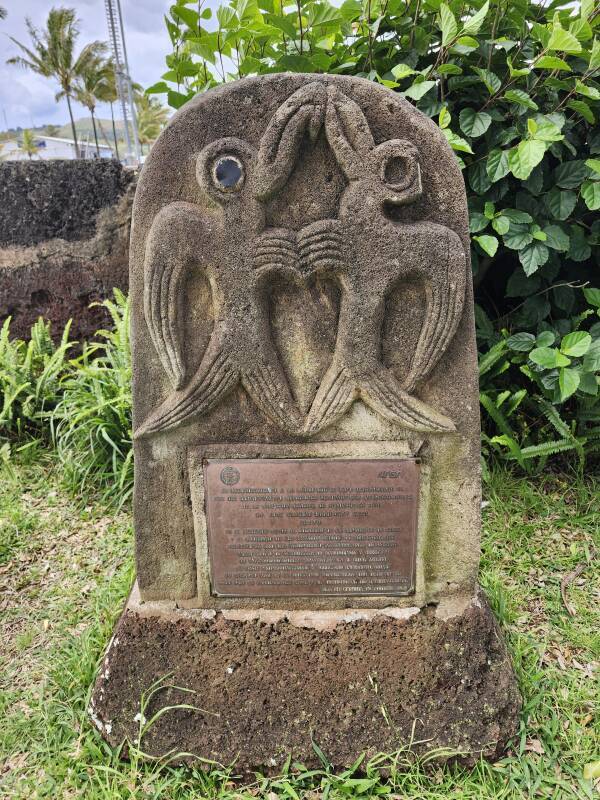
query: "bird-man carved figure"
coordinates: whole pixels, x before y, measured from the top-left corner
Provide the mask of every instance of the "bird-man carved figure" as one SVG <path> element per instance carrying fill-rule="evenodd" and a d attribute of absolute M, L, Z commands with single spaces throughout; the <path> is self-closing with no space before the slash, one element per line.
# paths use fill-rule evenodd
<path fill-rule="evenodd" d="M 220 211 L 209 214 L 190 202 L 173 202 L 156 214 L 146 241 L 144 273 L 144 313 L 152 341 L 174 389 L 135 433 L 138 437 L 172 429 L 206 413 L 239 384 L 274 423 L 293 435 L 312 436 L 343 416 L 357 398 L 384 417 L 414 432 L 445 433 L 455 430 L 452 420 L 415 397 L 420 382 L 426 379 L 450 343 L 461 316 L 465 292 L 466 256 L 458 235 L 448 227 L 430 222 L 396 222 L 386 212 L 389 206 L 414 203 L 423 192 L 417 147 L 409 141 L 394 138 L 376 145 L 368 122 L 358 104 L 336 87 L 315 81 L 294 92 L 277 110 L 267 126 L 257 149 L 239 138 L 221 138 L 209 144 L 197 156 L 196 173 L 199 186 Z M 269 318 L 269 285 L 276 274 L 297 283 L 321 275 L 331 277 L 342 289 L 335 351 L 305 419 L 297 407 L 271 337 Z M 296 165 L 301 144 L 306 136 L 314 144 L 324 127 L 327 142 L 346 180 L 336 217 L 319 220 L 298 230 L 266 226 L 266 203 L 283 189 Z M 406 279 L 423 283 L 426 297 L 425 317 L 408 374 L 402 383 L 382 361 L 382 333 L 386 301 L 391 291 Z M 204 268 L 211 289 L 215 320 L 212 335 L 197 371 L 188 375 L 182 350 L 183 286 L 188 270 Z"/>

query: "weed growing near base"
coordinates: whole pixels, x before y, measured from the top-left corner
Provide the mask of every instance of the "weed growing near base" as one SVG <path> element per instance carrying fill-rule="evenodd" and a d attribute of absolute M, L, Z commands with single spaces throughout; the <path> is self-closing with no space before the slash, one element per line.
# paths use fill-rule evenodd
<path fill-rule="evenodd" d="M 598 570 L 589 559 L 600 524 L 596 482 L 576 483 L 569 478 L 549 477 L 536 485 L 500 472 L 492 472 L 484 518 L 482 580 L 509 640 L 525 701 L 522 727 L 508 755 L 496 765 L 482 763 L 472 770 L 421 766 L 406 751 L 360 763 L 358 771 L 333 774 L 324 755 L 321 770 L 307 771 L 292 763 L 286 775 L 242 786 L 232 781 L 235 770 L 175 768 L 141 763 L 133 752 L 130 762 L 121 762 L 90 724 L 86 709 L 95 669 L 132 580 L 132 533 L 128 514 L 109 515 L 101 502 L 91 502 L 83 508 L 61 490 L 53 459 L 44 463 L 39 453 L 34 463 L 17 460 L 0 482 L 0 589 L 1 595 L 0 692 L 0 796 L 10 798 L 50 798 L 191 800 L 201 798 L 285 800 L 390 797 L 426 800 L 487 800 L 527 798 L 593 799 L 593 783 L 583 778 L 584 765 L 600 758 L 600 730 L 593 716 L 598 694 L 593 672 L 600 648 Z M 561 599 L 560 580 L 582 561 L 587 568 L 566 590 L 577 616 L 569 616 Z"/>

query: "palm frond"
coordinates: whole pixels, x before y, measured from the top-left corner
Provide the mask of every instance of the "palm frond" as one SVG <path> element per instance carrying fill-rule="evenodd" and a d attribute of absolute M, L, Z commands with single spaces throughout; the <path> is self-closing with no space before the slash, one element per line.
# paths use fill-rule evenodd
<path fill-rule="evenodd" d="M 99 72 L 103 65 L 103 60 L 107 52 L 107 45 L 103 42 L 99 41 L 95 41 L 88 44 L 83 47 L 73 66 L 73 71 L 75 75 L 83 77 L 88 73 L 93 74 Z"/>
<path fill-rule="evenodd" d="M 7 64 L 16 65 L 32 71 L 45 77 L 51 77 L 51 73 L 39 54 L 31 50 L 17 40 L 13 37 L 9 37 L 21 50 L 26 56 L 15 56 L 8 59 Z"/>
<path fill-rule="evenodd" d="M 39 30 L 28 17 L 26 21 L 26 26 L 31 42 L 29 46 L 10 36 L 11 40 L 19 47 L 21 54 L 10 59 L 8 63 L 20 66 L 49 78 L 53 78 L 59 83 L 61 90 L 57 95 L 57 99 L 72 97 L 74 80 L 94 67 L 99 71 L 107 51 L 107 45 L 97 40 L 84 46 L 79 55 L 75 58 L 75 48 L 79 32 L 78 20 L 74 9 L 66 8 L 51 8 L 47 18 L 45 28 Z"/>

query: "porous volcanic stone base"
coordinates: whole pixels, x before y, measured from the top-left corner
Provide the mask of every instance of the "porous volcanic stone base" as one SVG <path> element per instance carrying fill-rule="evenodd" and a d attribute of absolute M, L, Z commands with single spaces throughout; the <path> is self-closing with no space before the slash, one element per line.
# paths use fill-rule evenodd
<path fill-rule="evenodd" d="M 351 764 L 360 753 L 392 752 L 412 741 L 414 750 L 423 753 L 436 748 L 452 748 L 462 763 L 472 764 L 480 757 L 497 758 L 515 731 L 521 702 L 512 667 L 497 624 L 481 594 L 456 613 L 441 608 L 335 612 L 244 612 L 184 611 L 159 603 L 139 604 L 134 590 L 103 660 L 90 705 L 91 718 L 112 746 L 138 739 L 141 697 L 162 677 L 167 685 L 154 694 L 144 713 L 148 720 L 162 707 L 190 703 L 203 710 L 174 709 L 164 712 L 143 737 L 140 749 L 153 757 L 175 752 L 193 754 L 227 765 L 235 761 L 235 770 L 244 773 L 260 767 L 277 772 L 289 754 L 308 766 L 319 766 L 311 741 L 311 736 L 337 768 Z M 174 687 L 182 687 L 195 691 L 192 695 Z"/>

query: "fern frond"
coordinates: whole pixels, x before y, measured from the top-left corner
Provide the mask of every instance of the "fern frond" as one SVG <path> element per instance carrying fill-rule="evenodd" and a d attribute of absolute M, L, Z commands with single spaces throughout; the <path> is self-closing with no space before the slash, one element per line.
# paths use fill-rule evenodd
<path fill-rule="evenodd" d="M 573 433 L 565 421 L 561 417 L 556 407 L 543 397 L 539 396 L 536 399 L 544 415 L 559 434 L 562 437 L 566 439 L 573 438 Z"/>
<path fill-rule="evenodd" d="M 495 423 L 500 431 L 512 439 L 515 439 L 514 434 L 508 421 L 502 412 L 497 406 L 493 399 L 489 395 L 484 392 L 480 392 L 480 403 Z"/>
<path fill-rule="evenodd" d="M 513 394 L 510 400 L 507 405 L 506 412 L 505 412 L 507 417 L 510 417 L 518 407 L 527 395 L 527 389 L 521 389 Z"/>
<path fill-rule="evenodd" d="M 501 340 L 494 345 L 488 352 L 481 356 L 479 363 L 479 374 L 481 378 L 484 375 L 505 355 L 506 349 L 506 344 L 505 340 Z"/>
<path fill-rule="evenodd" d="M 594 439 L 600 437 L 600 426 L 584 429 L 583 434 L 589 441 L 590 438 Z"/>
<path fill-rule="evenodd" d="M 588 410 L 583 409 L 579 412 L 578 417 L 581 422 L 589 422 L 600 423 L 600 408 L 596 407 Z"/>
<path fill-rule="evenodd" d="M 511 454 L 512 459 L 518 461 L 522 466 L 524 462 L 521 456 L 521 450 L 519 445 L 515 439 L 509 436 L 503 435 L 494 437 L 490 440 L 493 445 L 499 444 L 508 448 Z"/>
<path fill-rule="evenodd" d="M 561 439 L 523 448 L 520 452 L 522 460 L 528 460 L 532 458 L 545 457 L 561 452 L 577 449 L 578 441 L 570 439 Z"/>
<path fill-rule="evenodd" d="M 586 447 L 586 454 L 589 455 L 592 453 L 596 453 L 600 452 L 600 442 L 596 442 L 592 444 L 587 446 Z"/>

